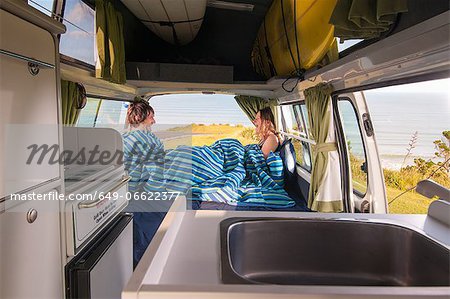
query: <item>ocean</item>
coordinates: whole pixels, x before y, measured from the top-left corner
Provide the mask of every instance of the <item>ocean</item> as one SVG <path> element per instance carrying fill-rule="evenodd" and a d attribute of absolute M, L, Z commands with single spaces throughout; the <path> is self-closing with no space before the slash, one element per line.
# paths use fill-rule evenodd
<path fill-rule="evenodd" d="M 443 131 L 450 130 L 450 93 L 446 87 L 449 80 L 436 80 L 433 84 L 427 85 L 423 83 L 411 85 L 406 88 L 393 87 L 376 90 L 366 91 L 365 95 L 375 132 L 375 136 L 383 167 L 397 169 L 401 167 L 410 141 L 415 131 L 417 139 L 409 157 L 404 164 L 412 164 L 415 157 L 421 157 L 425 159 L 433 159 L 435 150 L 433 141 L 441 138 Z M 154 108 L 156 113 L 155 117 L 158 124 L 163 124 L 167 126 L 177 126 L 194 123 L 213 124 L 240 124 L 246 126 L 253 126 L 250 121 L 240 109 L 231 95 L 193 95 L 173 95 L 157 96 L 151 99 L 150 103 Z M 358 127 L 347 124 L 346 134 L 353 140 L 350 136 L 357 134 Z M 348 109 L 343 109 L 343 118 L 347 120 L 346 113 L 354 113 Z M 359 147 L 356 143 L 352 143 L 352 150 L 357 152 Z M 435 85 L 438 81 L 442 84 Z"/>
<path fill-rule="evenodd" d="M 240 124 L 246 126 L 253 126 L 247 116 L 242 112 L 234 99 L 234 96 L 228 95 L 214 95 L 192 94 L 185 94 L 181 95 L 170 95 L 156 96 L 150 99 L 150 103 L 155 111 L 155 118 L 157 123 L 168 125 L 193 124 L 191 123 L 204 124 Z"/>
<path fill-rule="evenodd" d="M 412 164 L 414 158 L 421 157 L 427 160 L 435 157 L 434 153 L 436 152 L 433 141 L 443 138 L 442 132 L 450 130 L 450 93 L 446 86 L 445 89 L 440 89 L 428 90 L 425 88 L 418 91 L 413 89 L 406 92 L 379 92 L 375 90 L 371 91 L 365 92 L 366 101 L 368 105 L 375 132 L 375 135 L 383 167 L 397 169 L 401 167 L 409 144 L 414 134 L 416 134 L 417 139 L 411 152 L 411 156 L 407 160 L 405 164 Z"/>

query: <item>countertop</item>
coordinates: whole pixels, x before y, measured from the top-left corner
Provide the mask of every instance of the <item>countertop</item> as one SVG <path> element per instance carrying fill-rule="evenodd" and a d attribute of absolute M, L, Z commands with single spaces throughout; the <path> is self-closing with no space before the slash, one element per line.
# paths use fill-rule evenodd
<path fill-rule="evenodd" d="M 232 211 L 186 211 L 184 200 L 178 200 L 174 204 L 142 259 L 123 293 L 122 298 L 203 298 L 229 298 L 232 293 L 233 297 L 252 298 L 273 298 L 278 295 L 282 298 L 298 297 L 337 298 L 348 298 L 352 296 L 370 298 L 377 298 L 381 296 L 398 298 L 415 296 L 417 298 L 427 295 L 434 295 L 438 297 L 448 298 L 450 288 L 444 287 L 423 288 L 413 287 L 361 287 L 309 286 L 253 285 L 226 285 L 221 283 L 220 276 L 220 260 L 219 223 L 224 219 L 234 217 L 269 217 L 292 218 L 320 218 L 327 219 L 334 218 L 366 221 L 394 221 L 399 224 L 419 231 L 445 246 L 450 247 L 450 236 L 448 227 L 425 215 L 356 214 L 332 214 L 288 212 L 254 212 Z"/>

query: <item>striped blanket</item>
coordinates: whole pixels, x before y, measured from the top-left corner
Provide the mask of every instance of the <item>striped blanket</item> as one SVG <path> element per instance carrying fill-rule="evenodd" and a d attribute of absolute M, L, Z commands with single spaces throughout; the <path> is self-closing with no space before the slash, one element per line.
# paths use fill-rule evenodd
<path fill-rule="evenodd" d="M 282 161 L 278 154 L 270 153 L 266 161 L 259 147 L 255 144 L 244 146 L 236 139 L 222 139 L 210 146 L 194 147 L 182 146 L 166 154 L 164 175 L 167 189 L 184 193 L 194 200 L 210 201 L 226 203 L 230 205 L 288 207 L 295 205 L 294 201 L 288 196 L 283 187 L 283 166 Z"/>
<path fill-rule="evenodd" d="M 135 192 L 173 191 L 185 194 L 189 199 L 224 203 L 237 206 L 264 206 L 284 208 L 294 206 L 295 202 L 288 196 L 283 187 L 283 166 L 282 161 L 278 154 L 270 153 L 266 161 L 258 145 L 250 145 L 244 146 L 236 139 L 225 139 L 217 141 L 212 145 L 199 147 L 181 146 L 173 150 L 165 152 L 162 144 L 158 138 L 151 132 L 134 131 L 124 134 L 124 158 L 125 166 L 132 178 L 129 187 L 130 191 Z"/>

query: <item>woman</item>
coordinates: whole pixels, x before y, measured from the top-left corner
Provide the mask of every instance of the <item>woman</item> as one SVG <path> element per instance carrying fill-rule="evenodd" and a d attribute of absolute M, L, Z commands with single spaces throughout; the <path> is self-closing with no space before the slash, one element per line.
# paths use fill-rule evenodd
<path fill-rule="evenodd" d="M 155 122 L 153 109 L 146 101 L 137 101 L 130 104 L 128 108 L 126 121 L 128 126 L 128 131 L 123 134 L 124 152 L 124 160 L 125 168 L 130 176 L 129 189 L 132 198 L 126 210 L 133 213 L 133 253 L 134 265 L 135 267 L 145 251 L 163 219 L 168 208 L 152 200 L 148 197 L 159 192 L 158 187 L 161 183 L 163 179 L 164 155 L 164 147 L 160 139 L 151 132 L 151 127 Z"/>
<path fill-rule="evenodd" d="M 282 142 L 280 136 L 278 132 L 276 132 L 274 116 L 269 106 L 258 111 L 253 122 L 256 127 L 256 133 L 260 139 L 259 145 L 264 156 L 266 160 L 270 153 L 277 151 Z"/>
<path fill-rule="evenodd" d="M 155 180 L 160 178 L 159 163 L 163 166 L 164 160 L 164 147 L 160 139 L 151 132 L 151 126 L 155 124 L 154 111 L 148 102 L 140 100 L 130 104 L 128 108 L 126 120 L 128 131 L 123 134 L 124 150 L 124 159 L 125 167 L 131 177 L 129 188 L 129 192 L 157 191 L 152 189 L 153 185 L 149 185 L 149 179 Z"/>

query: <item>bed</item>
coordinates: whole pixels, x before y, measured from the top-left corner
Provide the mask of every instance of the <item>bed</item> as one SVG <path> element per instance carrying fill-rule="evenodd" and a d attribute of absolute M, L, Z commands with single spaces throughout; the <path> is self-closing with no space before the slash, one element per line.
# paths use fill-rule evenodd
<path fill-rule="evenodd" d="M 166 189 L 181 192 L 187 196 L 190 208 L 197 209 L 240 210 L 247 211 L 251 210 L 262 211 L 274 210 L 299 211 L 308 211 L 305 200 L 299 196 L 294 188 L 285 188 L 286 173 L 282 153 L 271 153 L 266 160 L 259 147 L 254 144 L 243 146 L 237 139 L 221 139 L 210 146 L 194 147 L 180 147 L 167 153 L 165 163 L 164 175 L 166 180 Z M 281 148 L 285 148 L 286 143 Z"/>
<path fill-rule="evenodd" d="M 153 142 L 149 142 L 144 146 L 136 147 L 134 143 L 130 148 L 140 150 L 135 152 L 125 153 L 126 168 L 137 169 L 126 165 L 131 164 L 139 167 L 139 171 L 129 171 L 131 178 L 130 184 L 133 190 L 142 190 L 147 193 L 161 191 L 178 192 L 186 196 L 192 209 L 261 210 L 265 211 L 270 210 L 307 211 L 305 199 L 301 198 L 301 192 L 292 187 L 296 187 L 296 175 L 287 171 L 286 159 L 283 149 L 287 149 L 287 153 L 293 150 L 292 144 L 284 142 L 280 152 L 272 153 L 265 159 L 258 145 L 252 144 L 244 146 L 237 139 L 221 139 L 209 146 L 180 146 L 175 149 L 167 151 L 161 146 L 153 146 Z M 156 139 L 154 145 L 161 144 L 156 136 L 150 135 Z M 295 152 L 289 155 L 290 159 L 295 156 Z M 148 206 L 144 202 L 138 205 Z"/>

